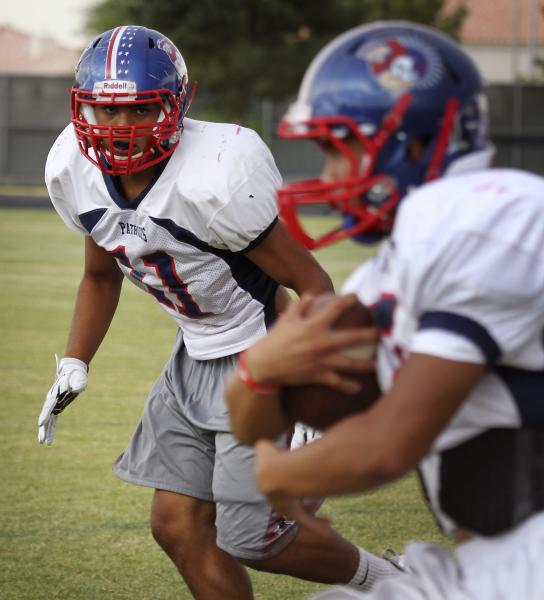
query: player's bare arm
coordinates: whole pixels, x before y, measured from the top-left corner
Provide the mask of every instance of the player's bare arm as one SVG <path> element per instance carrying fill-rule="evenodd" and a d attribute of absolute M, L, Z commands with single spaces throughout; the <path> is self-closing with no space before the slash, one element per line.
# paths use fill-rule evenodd
<path fill-rule="evenodd" d="M 306 293 L 316 294 L 333 291 L 333 285 L 330 278 L 310 252 L 293 238 L 280 220 L 266 238 L 254 249 L 247 253 L 247 257 L 280 284 L 275 304 L 279 313 L 285 311 L 289 304 L 284 287 L 292 289 L 299 295 Z M 272 390 L 262 394 L 263 388 L 259 391 L 249 388 L 236 375 L 228 386 L 227 397 L 231 399 L 230 406 L 231 425 L 235 434 L 243 443 L 251 443 L 260 437 L 274 438 L 286 429 L 288 424 L 280 410 L 276 392 Z M 287 316 L 287 322 L 282 328 L 277 336 L 281 344 L 282 331 L 288 331 L 291 320 L 304 309 L 292 309 Z M 249 360 L 252 364 L 254 357 L 248 355 Z"/>
<path fill-rule="evenodd" d="M 43 444 L 52 445 L 54 439 L 57 417 L 87 386 L 88 372 L 88 365 L 102 341 L 109 327 L 118 303 L 122 282 L 122 276 L 112 256 L 98 246 L 90 237 L 85 237 L 85 258 L 84 273 L 78 291 L 65 357 L 61 359 L 56 357 L 57 366 L 55 381 L 47 394 L 38 421 L 38 441 Z"/>
<path fill-rule="evenodd" d="M 93 357 L 105 336 L 117 307 L 122 285 L 123 277 L 113 256 L 95 243 L 89 235 L 85 239 L 85 256 L 84 273 L 79 287 L 65 356 L 77 358 L 88 364 Z"/>
<path fill-rule="evenodd" d="M 375 367 L 372 359 L 356 359 L 341 352 L 351 346 L 375 342 L 377 333 L 373 328 L 339 331 L 331 331 L 331 326 L 342 313 L 357 300 L 351 295 L 339 296 L 320 310 L 307 315 L 312 300 L 310 296 L 303 297 L 299 302 L 293 302 L 266 336 L 245 352 L 246 368 L 255 385 L 251 386 L 242 380 L 239 371 L 233 374 L 226 391 L 233 431 L 244 443 L 252 443 L 261 437 L 274 438 L 286 429 L 289 424 L 281 410 L 277 390 L 265 387 L 279 383 L 295 385 L 307 383 L 318 383 L 348 392 L 357 391 L 357 383 L 345 373 L 371 370 Z"/>
<path fill-rule="evenodd" d="M 392 388 L 369 410 L 345 420 L 327 431 L 321 439 L 292 453 L 279 451 L 265 440 L 257 443 L 257 476 L 259 485 L 271 502 L 284 502 L 283 497 L 299 497 L 307 495 L 329 495 L 367 491 L 400 478 L 415 467 L 431 446 L 435 438 L 483 376 L 486 369 L 483 365 L 450 361 L 423 354 L 412 354 L 400 370 Z"/>
<path fill-rule="evenodd" d="M 320 293 L 334 290 L 331 279 L 311 253 L 291 236 L 281 221 L 279 220 L 267 237 L 254 249 L 245 255 L 275 280 L 282 285 L 295 291 L 299 296 L 305 292 Z"/>

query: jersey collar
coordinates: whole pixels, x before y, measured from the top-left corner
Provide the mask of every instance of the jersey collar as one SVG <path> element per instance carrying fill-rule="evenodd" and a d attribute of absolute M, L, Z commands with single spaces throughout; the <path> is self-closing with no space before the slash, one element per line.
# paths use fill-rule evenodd
<path fill-rule="evenodd" d="M 106 174 L 102 174 L 106 186 L 112 200 L 122 209 L 136 209 L 153 187 L 163 172 L 171 157 L 171 155 L 164 160 L 158 163 L 158 167 L 152 179 L 137 197 L 133 200 L 129 201 L 123 195 L 119 177 Z M 102 158 L 101 160 L 106 160 Z"/>

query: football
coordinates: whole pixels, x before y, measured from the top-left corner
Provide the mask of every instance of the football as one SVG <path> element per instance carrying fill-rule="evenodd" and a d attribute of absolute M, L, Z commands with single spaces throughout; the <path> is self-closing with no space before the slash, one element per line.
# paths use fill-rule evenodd
<path fill-rule="evenodd" d="M 351 376 L 359 381 L 361 387 L 360 391 L 354 394 L 350 394 L 319 384 L 310 384 L 284 387 L 280 399 L 283 411 L 291 423 L 300 422 L 319 430 L 323 430 L 347 416 L 365 410 L 374 403 L 381 394 L 375 373 L 351 374 Z M 364 327 L 374 325 L 371 311 L 362 303 L 358 302 L 345 310 L 333 325 L 333 329 L 344 329 Z M 375 353 L 375 345 L 367 345 L 346 350 L 346 354 L 353 356 L 369 357 Z M 325 303 L 334 298 L 334 294 L 324 294 L 315 298 L 310 308 L 310 312 L 321 309 Z"/>

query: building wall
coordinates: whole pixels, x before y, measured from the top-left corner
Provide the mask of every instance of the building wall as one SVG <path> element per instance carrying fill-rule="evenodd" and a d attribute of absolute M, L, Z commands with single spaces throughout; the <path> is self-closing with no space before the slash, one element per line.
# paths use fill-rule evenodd
<path fill-rule="evenodd" d="M 521 45 L 528 45 L 534 43 L 542 47 L 544 43 L 544 17 L 542 0 L 446 0 L 444 4 L 444 14 L 451 13 L 461 6 L 465 6 L 467 10 L 467 15 L 462 25 L 460 33 L 460 41 L 467 44 L 503 45 L 510 46 L 515 40 Z"/>
<path fill-rule="evenodd" d="M 444 7 L 445 15 L 464 5 L 468 11 L 460 31 L 460 41 L 478 65 L 486 80 L 491 83 L 512 82 L 519 78 L 529 78 L 535 75 L 533 64 L 535 58 L 544 59 L 544 5 L 541 0 L 446 0 Z"/>
<path fill-rule="evenodd" d="M 534 62 L 534 56 L 527 47 L 522 47 L 515 50 L 508 46 L 492 45 L 487 46 L 479 45 L 466 45 L 462 46 L 473 59 L 487 82 L 491 84 L 502 83 L 510 83 L 519 79 L 532 79 L 537 73 L 541 73 L 542 80 L 544 84 L 544 72 L 538 69 Z M 544 59 L 544 47 L 536 56 L 542 55 L 542 59 Z"/>
<path fill-rule="evenodd" d="M 0 25 L 0 74 L 18 74 L 48 76 L 63 76 L 72 74 L 79 58 L 80 51 L 59 44 L 57 40 L 47 36 L 35 36 L 6 25 Z"/>

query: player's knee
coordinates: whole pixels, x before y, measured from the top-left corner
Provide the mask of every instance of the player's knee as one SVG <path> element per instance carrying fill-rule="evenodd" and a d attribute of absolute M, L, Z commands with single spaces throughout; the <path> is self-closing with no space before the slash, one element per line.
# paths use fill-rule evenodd
<path fill-rule="evenodd" d="M 190 536 L 190 525 L 187 527 L 181 515 L 176 515 L 169 511 L 159 508 L 161 507 L 154 506 L 151 512 L 150 524 L 152 536 L 157 543 L 166 551 L 172 548 L 182 549 L 185 545 L 190 543 L 190 539 L 186 539 Z"/>
<path fill-rule="evenodd" d="M 174 546 L 179 546 L 182 544 L 183 536 L 183 527 L 169 516 L 161 512 L 162 511 L 152 510 L 150 522 L 152 535 L 157 544 L 167 551 Z"/>
<path fill-rule="evenodd" d="M 194 548 L 194 544 L 203 544 L 208 537 L 215 537 L 214 523 L 209 511 L 197 510 L 192 510 L 186 506 L 171 506 L 167 503 L 154 502 L 151 512 L 150 522 L 152 535 L 156 542 L 167 552 L 173 550 L 177 553 L 182 552 L 184 548 Z"/>

